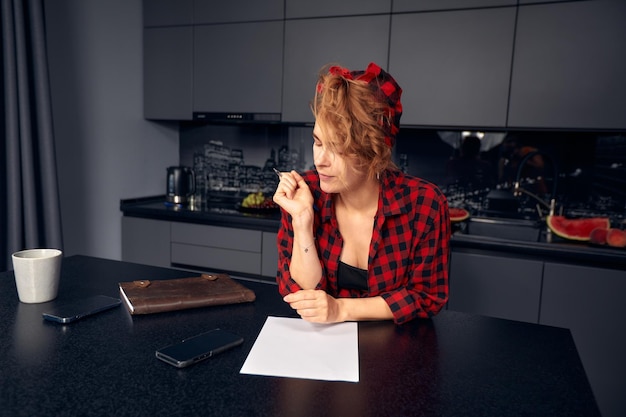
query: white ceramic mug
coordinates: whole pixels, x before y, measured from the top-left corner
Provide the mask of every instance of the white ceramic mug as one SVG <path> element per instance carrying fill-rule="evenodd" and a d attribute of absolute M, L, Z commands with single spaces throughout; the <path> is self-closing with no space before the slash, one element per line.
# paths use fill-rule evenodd
<path fill-rule="evenodd" d="M 12 258 L 17 289 L 20 301 L 24 303 L 41 303 L 49 301 L 57 297 L 60 278 L 62 255 L 62 251 L 55 249 L 28 249 L 13 253 Z"/>

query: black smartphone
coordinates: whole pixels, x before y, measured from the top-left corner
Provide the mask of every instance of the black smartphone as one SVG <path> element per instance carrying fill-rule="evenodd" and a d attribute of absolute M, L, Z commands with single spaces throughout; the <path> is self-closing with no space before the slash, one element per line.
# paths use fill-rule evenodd
<path fill-rule="evenodd" d="M 178 368 L 183 368 L 206 359 L 226 350 L 239 345 L 243 343 L 244 339 L 240 336 L 225 330 L 217 328 L 207 332 L 185 339 L 178 343 L 156 350 L 156 357 L 165 362 Z"/>
<path fill-rule="evenodd" d="M 49 311 L 43 313 L 43 318 L 47 320 L 65 324 L 70 323 L 88 316 L 116 307 L 121 304 L 121 300 L 117 298 L 101 295 L 96 295 L 57 306 Z"/>

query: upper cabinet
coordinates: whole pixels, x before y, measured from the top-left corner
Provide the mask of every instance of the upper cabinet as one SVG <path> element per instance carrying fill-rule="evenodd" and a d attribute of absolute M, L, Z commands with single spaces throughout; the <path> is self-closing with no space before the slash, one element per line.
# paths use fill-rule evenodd
<path fill-rule="evenodd" d="M 626 2 L 615 0 L 540 1 L 489 0 L 322 0 L 315 2 L 304 0 L 233 0 L 226 2 L 203 0 L 145 0 L 144 5 L 144 76 L 145 118 L 191 121 L 194 113 L 261 113 L 272 117 L 264 120 L 306 123 L 314 122 L 309 105 L 313 97 L 317 73 L 326 64 L 335 63 L 351 68 L 365 68 L 369 62 L 375 62 L 392 74 L 403 88 L 403 125 L 458 128 L 622 130 L 626 128 L 626 24 Z"/>
<path fill-rule="evenodd" d="M 517 0 L 393 0 L 393 13 L 404 12 L 433 11 L 437 10 L 462 9 L 501 6 L 513 6 L 517 5 Z"/>
<path fill-rule="evenodd" d="M 389 70 L 403 89 L 403 109 L 402 124 L 415 125 L 505 127 L 516 9 L 512 7 L 500 8 L 449 11 L 443 12 L 398 14 L 392 17 L 389 63 Z"/>
<path fill-rule="evenodd" d="M 144 115 L 145 119 L 172 120 L 192 120 L 192 95 L 193 87 L 192 83 L 193 39 L 191 24 L 193 16 L 193 0 L 143 0 L 143 51 Z"/>
<path fill-rule="evenodd" d="M 526 128 L 573 128 L 596 129 L 626 129 L 626 23 L 626 1 L 598 0 L 536 5 L 520 6 L 517 26 L 516 43 L 512 78 L 508 126 Z"/>
<path fill-rule="evenodd" d="M 192 120 L 192 108 L 193 81 L 192 66 L 192 48 L 193 42 L 192 27 L 188 26 L 178 27 L 157 27 L 144 29 L 144 48 L 143 52 L 144 72 L 144 115 L 145 119 L 168 120 Z"/>
<path fill-rule="evenodd" d="M 270 113 L 276 116 L 272 120 L 280 120 L 282 80 L 283 40 L 284 16 L 284 0 L 230 0 L 226 2 L 218 2 L 210 0 L 194 0 L 194 53 L 193 72 L 194 76 L 193 109 L 195 113 Z"/>
<path fill-rule="evenodd" d="M 326 64 L 333 63 L 353 69 L 365 69 L 370 62 L 375 62 L 383 68 L 387 68 L 387 57 L 390 15 L 378 15 L 315 19 L 289 20 L 285 21 L 285 49 L 283 91 L 282 120 L 292 122 L 313 122 L 313 116 L 310 109 L 310 104 L 315 92 L 315 86 L 319 70 Z"/>
<path fill-rule="evenodd" d="M 193 23 L 198 24 L 223 23 L 234 22 L 276 20 L 282 20 L 284 17 L 284 0 L 231 0 L 225 1 L 203 0 L 194 0 L 194 14 Z"/>
<path fill-rule="evenodd" d="M 143 0 L 143 23 L 144 27 L 159 26 L 182 25 L 188 25 L 193 23 L 193 0 Z"/>
<path fill-rule="evenodd" d="M 238 0 L 222 3 L 204 0 L 144 0 L 144 117 L 148 119 L 175 120 L 193 120 L 194 112 L 235 113 L 273 113 L 279 120 L 281 107 L 283 44 L 283 0 L 275 0 L 262 2 Z M 191 24 L 195 22 L 210 23 L 205 25 Z"/>
<path fill-rule="evenodd" d="M 592 1 L 590 0 L 519 0 L 518 3 L 520 5 L 530 4 L 547 3 L 563 2 L 580 1 Z"/>
<path fill-rule="evenodd" d="M 285 0 L 285 10 L 286 18 L 320 17 L 357 15 L 389 13 L 391 10 L 391 0 L 344 0 L 340 1 L 334 0 L 319 0 L 315 1 L 307 0 Z"/>
<path fill-rule="evenodd" d="M 270 113 L 279 114 L 281 110 L 282 70 L 283 49 L 282 44 L 284 22 L 274 21 L 231 24 L 198 25 L 194 26 L 194 59 L 193 68 L 194 78 L 193 107 L 195 112 L 242 113 Z"/>

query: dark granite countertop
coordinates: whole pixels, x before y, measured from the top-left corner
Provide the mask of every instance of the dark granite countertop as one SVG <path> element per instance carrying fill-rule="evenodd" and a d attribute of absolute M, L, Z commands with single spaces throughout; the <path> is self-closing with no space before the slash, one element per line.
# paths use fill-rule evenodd
<path fill-rule="evenodd" d="M 599 410 L 570 331 L 566 329 L 447 311 L 443 311 L 431 320 L 415 320 L 399 327 L 388 321 L 358 323 L 359 383 L 325 381 L 240 374 L 240 370 L 268 316 L 294 316 L 293 311 L 282 301 L 275 285 L 249 281 L 240 281 L 255 292 L 257 297 L 253 303 L 219 306 L 137 316 L 131 316 L 123 306 L 67 325 L 44 322 L 41 313 L 57 305 L 95 294 L 118 295 L 118 281 L 171 279 L 190 276 L 189 272 L 81 256 L 64 257 L 58 298 L 48 303 L 28 304 L 19 303 L 12 271 L 0 273 L 0 312 L 4 319 L 0 325 L 0 367 L 1 371 L 0 414 L 10 416 L 254 416 L 343 417 L 392 416 L 600 416 Z M 231 331 L 245 338 L 242 345 L 186 369 L 177 369 L 155 359 L 155 350 L 185 338 L 218 327 Z"/>
<path fill-rule="evenodd" d="M 591 245 L 585 242 L 566 241 L 555 236 L 549 242 L 545 239 L 535 242 L 454 233 L 451 240 L 452 249 L 493 251 L 523 256 L 538 257 L 544 260 L 549 260 L 626 270 L 626 249 L 622 248 L 600 247 Z M 193 209 L 182 207 L 173 207 L 165 205 L 165 196 L 156 196 L 134 199 L 128 199 L 120 201 L 120 210 L 127 216 L 229 227 L 274 232 L 278 230 L 280 219 L 280 211 L 258 212 L 260 213 L 240 211 L 235 204 L 216 203 L 199 209 Z"/>
<path fill-rule="evenodd" d="M 550 242 L 532 242 L 493 238 L 492 237 L 457 234 L 453 234 L 451 241 L 452 248 L 458 248 L 502 252 L 540 258 L 546 261 L 557 261 L 592 266 L 626 270 L 626 249 L 606 247 L 596 247 L 584 242 L 572 242 L 557 238 Z"/>
<path fill-rule="evenodd" d="M 280 210 L 242 211 L 235 203 L 213 203 L 205 205 L 201 208 L 166 205 L 164 196 L 120 200 L 120 210 L 127 216 L 173 221 L 193 223 L 273 232 L 277 232 L 280 222 Z"/>

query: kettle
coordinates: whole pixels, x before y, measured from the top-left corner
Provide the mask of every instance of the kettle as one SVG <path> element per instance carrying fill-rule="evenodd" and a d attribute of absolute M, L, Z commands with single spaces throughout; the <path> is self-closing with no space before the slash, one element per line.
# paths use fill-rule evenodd
<path fill-rule="evenodd" d="M 168 203 L 181 204 L 187 204 L 195 192 L 195 179 L 193 170 L 191 168 L 183 166 L 173 166 L 167 168 L 167 187 L 166 200 Z"/>

